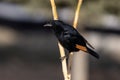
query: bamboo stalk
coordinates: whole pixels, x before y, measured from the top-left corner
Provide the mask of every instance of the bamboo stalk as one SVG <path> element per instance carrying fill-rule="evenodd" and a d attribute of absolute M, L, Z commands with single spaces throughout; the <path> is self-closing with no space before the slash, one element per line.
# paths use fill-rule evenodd
<path fill-rule="evenodd" d="M 64 80 L 69 80 L 69 78 L 67 72 L 67 63 L 65 58 L 63 61 L 62 59 L 62 70 L 64 78 Z M 58 20 L 57 10 L 56 9 L 55 1 L 54 0 L 50 0 L 52 9 L 53 16 L 54 20 Z M 59 51 L 60 49 L 60 54 L 61 58 L 65 56 L 65 52 L 63 47 L 61 46 L 59 42 L 58 41 Z"/>
<path fill-rule="evenodd" d="M 77 27 L 79 15 L 82 3 L 83 0 L 78 0 L 78 3 L 75 14 L 73 26 L 76 28 Z"/>
<path fill-rule="evenodd" d="M 68 72 L 67 69 L 67 63 L 65 58 L 62 62 L 62 69 L 64 77 L 65 80 L 71 80 L 71 71 L 70 71 L 72 59 L 73 53 L 70 53 L 68 65 Z M 75 14 L 75 16 L 73 25 L 76 29 L 77 26 L 79 14 L 80 9 L 82 2 L 82 0 L 79 0 Z M 58 20 L 58 17 L 56 7 L 54 0 L 50 0 L 51 3 L 53 16 L 54 20 Z M 60 56 L 63 57 L 65 56 L 64 48 L 58 43 L 59 48 L 60 52 Z"/>
<path fill-rule="evenodd" d="M 87 80 L 88 79 L 88 74 L 87 74 L 87 58 L 86 55 L 84 55 L 84 52 L 81 52 L 82 54 L 80 54 L 79 52 L 76 53 L 74 55 L 72 55 L 73 53 L 71 54 L 71 57 L 73 57 L 73 60 L 71 60 L 73 62 L 71 63 L 72 64 L 72 71 L 71 72 L 72 73 L 71 75 L 73 76 L 71 78 L 72 80 Z M 80 8 L 83 0 L 79 0 L 78 5 L 77 5 L 76 13 L 75 14 L 74 22 L 73 25 L 75 29 L 77 27 L 78 19 L 79 17 Z M 73 56 L 74 56 L 74 57 Z M 72 59 L 72 58 L 71 58 Z"/>
<path fill-rule="evenodd" d="M 54 0 L 50 0 L 52 9 L 53 17 L 54 20 L 58 20 L 58 16 L 56 7 L 55 2 Z"/>
<path fill-rule="evenodd" d="M 62 60 L 62 71 L 64 76 L 64 80 L 70 80 L 71 79 L 69 75 L 68 76 L 67 65 L 66 58 Z M 58 44 L 59 48 L 61 57 L 64 57 L 65 56 L 65 52 L 64 49 L 60 44 L 59 42 Z"/>
<path fill-rule="evenodd" d="M 78 2 L 76 10 L 74 19 L 73 23 L 73 27 L 76 28 L 77 28 L 78 21 L 80 10 L 82 3 L 83 0 L 78 0 Z M 71 52 L 69 56 L 68 63 L 68 74 L 71 79 L 71 68 L 73 55 L 73 52 Z"/>

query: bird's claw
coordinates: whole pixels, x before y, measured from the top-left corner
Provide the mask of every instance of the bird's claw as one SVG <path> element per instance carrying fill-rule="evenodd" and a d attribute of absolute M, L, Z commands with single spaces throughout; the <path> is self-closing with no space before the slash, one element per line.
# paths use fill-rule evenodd
<path fill-rule="evenodd" d="M 62 60 L 60 61 L 62 61 L 66 58 L 68 57 L 64 56 L 59 58 Z"/>

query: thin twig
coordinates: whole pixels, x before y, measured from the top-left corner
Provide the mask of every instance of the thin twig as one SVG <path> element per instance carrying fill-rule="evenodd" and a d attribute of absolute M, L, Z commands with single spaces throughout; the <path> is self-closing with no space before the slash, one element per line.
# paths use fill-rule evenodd
<path fill-rule="evenodd" d="M 69 80 L 67 73 L 67 63 L 65 58 L 63 61 L 62 59 L 62 69 L 64 77 L 64 80 Z M 50 0 L 51 3 L 53 16 L 54 20 L 58 20 L 58 17 L 56 8 L 55 1 L 54 0 Z M 60 54 L 61 58 L 65 56 L 65 52 L 64 49 L 60 44 L 59 42 L 58 44 L 60 52 Z"/>
<path fill-rule="evenodd" d="M 78 21 L 80 9 L 81 8 L 82 0 L 79 0 L 77 6 L 74 19 L 73 26 L 75 28 L 77 28 Z M 73 55 L 73 52 L 71 52 L 69 56 L 68 63 L 68 74 L 71 79 L 71 68 Z"/>
<path fill-rule="evenodd" d="M 52 9 L 53 16 L 54 20 L 58 20 L 58 16 L 56 7 L 55 2 L 54 0 L 50 0 Z"/>
<path fill-rule="evenodd" d="M 67 64 L 66 59 L 65 57 L 62 61 L 62 69 L 64 77 L 64 80 L 70 80 L 67 69 Z M 61 58 L 65 56 L 65 52 L 64 49 L 60 44 L 59 42 L 58 44 L 60 52 Z"/>
<path fill-rule="evenodd" d="M 76 28 L 78 23 L 78 21 L 80 10 L 82 3 L 83 0 L 79 0 L 78 3 L 75 14 L 73 26 Z"/>
<path fill-rule="evenodd" d="M 70 79 L 71 80 L 71 70 L 72 60 L 73 54 L 72 51 L 69 55 L 68 62 L 68 75 Z"/>
<path fill-rule="evenodd" d="M 65 58 L 62 62 L 62 67 L 64 78 L 66 80 L 70 80 L 71 78 L 70 67 L 71 69 L 71 64 L 73 53 L 71 53 L 69 58 L 68 67 L 69 68 L 67 72 L 67 63 Z M 79 0 L 76 11 L 73 25 L 75 28 L 77 27 L 78 19 L 80 9 L 82 2 L 82 0 Z M 50 0 L 51 3 L 53 16 L 54 20 L 58 20 L 58 17 L 56 7 L 54 0 Z M 59 48 L 61 57 L 64 57 L 65 55 L 64 48 L 58 43 Z"/>

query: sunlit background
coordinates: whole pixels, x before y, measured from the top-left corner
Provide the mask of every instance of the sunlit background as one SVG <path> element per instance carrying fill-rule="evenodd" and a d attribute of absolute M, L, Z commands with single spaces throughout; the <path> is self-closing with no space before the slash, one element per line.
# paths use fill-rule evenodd
<path fill-rule="evenodd" d="M 61 65 L 58 46 L 57 45 L 57 40 L 53 33 L 52 34 L 52 30 L 48 28 L 44 28 L 42 25 L 46 22 L 53 19 L 52 16 L 51 6 L 49 0 L 0 0 L 0 80 L 63 80 L 62 70 L 61 69 Z M 116 0 L 84 0 L 83 3 L 80 14 L 79 18 L 78 31 L 95 47 L 95 51 L 99 53 L 101 58 L 98 60 L 93 57 L 92 56 L 87 54 L 88 58 L 88 80 L 120 80 L 120 1 Z M 57 9 L 59 14 L 59 18 L 64 21 L 72 25 L 75 11 L 77 3 L 77 0 L 55 0 L 57 5 Z"/>

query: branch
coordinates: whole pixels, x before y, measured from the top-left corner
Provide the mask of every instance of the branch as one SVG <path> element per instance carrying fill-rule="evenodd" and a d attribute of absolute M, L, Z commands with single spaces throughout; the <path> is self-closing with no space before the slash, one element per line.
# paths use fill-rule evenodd
<path fill-rule="evenodd" d="M 64 77 L 64 80 L 69 80 L 67 73 L 67 63 L 65 58 L 63 61 L 62 59 L 62 69 Z M 56 7 L 54 0 L 50 0 L 51 3 L 53 16 L 54 20 L 58 20 L 58 17 Z M 60 52 L 60 56 L 63 57 L 65 56 L 65 52 L 64 49 L 60 44 L 59 42 L 58 44 Z"/>
<path fill-rule="evenodd" d="M 71 80 L 71 72 L 70 67 L 71 69 L 71 63 L 73 55 L 73 53 L 70 53 L 68 63 L 68 72 L 67 69 L 67 63 L 65 58 L 62 62 L 62 69 L 64 77 L 65 80 Z M 75 14 L 75 16 L 73 25 L 76 29 L 77 26 L 79 14 L 80 9 L 82 2 L 82 0 L 79 0 Z M 56 7 L 54 0 L 50 0 L 51 3 L 53 16 L 54 20 L 58 20 L 58 17 Z M 58 44 L 59 48 L 61 57 L 64 57 L 65 55 L 64 49 L 60 44 L 59 42 Z"/>
<path fill-rule="evenodd" d="M 73 26 L 76 28 L 78 23 L 78 21 L 80 10 L 82 3 L 83 0 L 79 0 L 78 3 L 75 14 Z"/>
<path fill-rule="evenodd" d="M 54 20 L 58 20 L 58 16 L 56 7 L 55 2 L 54 0 L 50 0 L 52 9 L 53 16 Z"/>
<path fill-rule="evenodd" d="M 77 28 L 78 21 L 80 9 L 82 2 L 82 0 L 79 0 L 77 6 L 74 19 L 73 26 L 75 28 Z M 68 75 L 71 79 L 71 68 L 73 55 L 73 52 L 71 52 L 69 56 L 68 63 Z"/>

